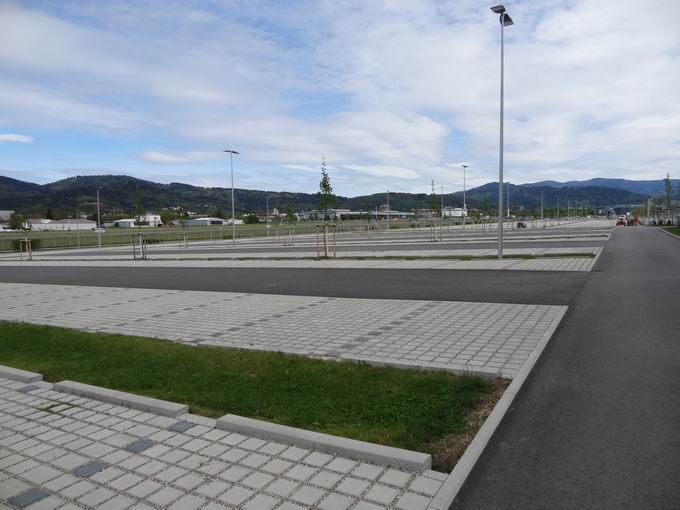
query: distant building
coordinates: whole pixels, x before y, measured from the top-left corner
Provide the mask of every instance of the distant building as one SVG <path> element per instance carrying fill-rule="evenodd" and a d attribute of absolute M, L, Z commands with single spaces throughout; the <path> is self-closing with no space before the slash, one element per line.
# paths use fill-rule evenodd
<path fill-rule="evenodd" d="M 228 222 L 222 218 L 214 217 L 203 217 L 199 218 L 192 219 L 187 221 L 187 225 L 196 226 L 223 225 L 226 225 Z"/>
<path fill-rule="evenodd" d="M 9 220 L 11 216 L 16 211 L 8 210 L 0 210 L 0 222 L 9 221 Z"/>
<path fill-rule="evenodd" d="M 443 207 L 445 208 L 442 211 L 444 217 L 461 218 L 468 215 L 467 210 L 462 208 Z"/>
<path fill-rule="evenodd" d="M 147 214 L 140 217 L 140 225 L 137 225 L 137 220 L 134 218 L 129 218 L 116 220 L 112 222 L 112 226 L 115 227 L 129 228 L 141 226 L 144 227 L 158 227 L 162 225 L 160 215 L 152 214 Z"/>
<path fill-rule="evenodd" d="M 94 230 L 97 222 L 85 219 L 71 219 L 57 220 L 39 219 L 31 219 L 27 221 L 27 223 L 33 231 L 54 231 L 59 230 L 63 231 L 82 230 Z"/>

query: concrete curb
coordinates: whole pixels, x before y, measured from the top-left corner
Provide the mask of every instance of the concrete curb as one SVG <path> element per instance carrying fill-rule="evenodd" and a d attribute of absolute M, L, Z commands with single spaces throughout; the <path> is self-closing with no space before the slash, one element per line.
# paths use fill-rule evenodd
<path fill-rule="evenodd" d="M 680 236 L 678 236 L 672 233 L 667 231 L 665 228 L 657 227 L 656 228 L 664 233 L 664 234 L 668 235 L 677 240 L 680 239 Z"/>
<path fill-rule="evenodd" d="M 509 409 L 527 378 L 567 311 L 567 306 L 553 321 L 541 340 L 529 356 L 484 423 L 440 489 L 429 504 L 426 510 L 448 510 L 453 503 L 459 492 L 506 413 Z"/>
<path fill-rule="evenodd" d="M 218 429 L 245 434 L 269 440 L 279 441 L 332 454 L 394 467 L 401 468 L 422 473 L 431 468 L 431 456 L 426 454 L 329 435 L 229 414 L 218 419 L 216 425 Z"/>
<path fill-rule="evenodd" d="M 0 365 L 0 377 L 6 379 L 13 380 L 26 383 L 31 383 L 43 380 L 42 374 L 32 372 L 14 368 L 2 365 Z"/>
<path fill-rule="evenodd" d="M 123 392 L 75 382 L 66 380 L 53 384 L 53 390 L 99 400 L 113 404 L 126 406 L 138 410 L 152 412 L 163 416 L 174 417 L 188 413 L 188 406 L 185 405 Z"/>

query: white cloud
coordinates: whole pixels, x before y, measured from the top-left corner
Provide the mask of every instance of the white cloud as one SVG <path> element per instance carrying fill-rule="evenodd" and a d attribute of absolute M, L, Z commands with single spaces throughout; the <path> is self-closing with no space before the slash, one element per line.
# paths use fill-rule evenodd
<path fill-rule="evenodd" d="M 132 146 L 141 162 L 166 165 L 178 176 L 187 165 L 200 165 L 218 173 L 221 146 L 240 149 L 239 165 L 253 169 L 246 176 L 248 186 L 266 188 L 295 186 L 314 190 L 321 155 L 327 156 L 339 192 L 351 194 L 380 189 L 428 191 L 429 181 L 462 187 L 462 177 L 450 161 L 467 161 L 470 184 L 495 179 L 497 169 L 499 38 L 497 18 L 475 0 L 393 0 L 389 2 L 340 1 L 283 3 L 267 0 L 229 4 L 167 0 L 161 9 L 153 2 L 65 0 L 61 2 L 1 3 L 0 14 L 7 28 L 0 32 L 0 124 L 11 130 L 45 128 L 75 132 L 102 132 Z M 506 31 L 506 177 L 515 182 L 600 176 L 660 177 L 677 164 L 680 109 L 680 32 L 676 28 L 680 4 L 674 0 L 517 0 L 508 6 L 516 24 Z M 83 160 L 82 166 L 105 166 L 108 162 Z M 172 141 L 193 150 L 172 149 Z M 165 147 L 140 153 L 139 147 Z"/>
<path fill-rule="evenodd" d="M 9 142 L 28 143 L 32 143 L 34 139 L 30 136 L 18 134 L 0 134 L 0 142 Z"/>
<path fill-rule="evenodd" d="M 205 161 L 221 159 L 221 153 L 217 151 L 213 152 L 203 151 L 191 151 L 179 154 L 150 150 L 144 152 L 140 155 L 140 159 L 147 162 L 161 164 L 176 164 L 187 163 L 197 161 Z"/>

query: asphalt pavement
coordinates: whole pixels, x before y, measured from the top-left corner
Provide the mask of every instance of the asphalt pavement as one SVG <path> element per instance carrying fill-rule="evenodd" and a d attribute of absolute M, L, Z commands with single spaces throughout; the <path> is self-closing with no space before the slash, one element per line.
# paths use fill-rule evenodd
<path fill-rule="evenodd" d="M 125 267 L 37 266 L 15 267 L 0 270 L 0 281 L 14 283 L 31 283 L 117 287 L 190 290 L 362 298 L 402 299 L 564 305 L 570 302 L 587 276 L 588 272 L 475 270 L 341 269 L 316 268 L 310 269 L 276 268 L 201 268 Z"/>
<path fill-rule="evenodd" d="M 452 508 L 459 509 L 678 509 L 680 503 L 680 241 L 654 228 L 618 228 L 572 304 L 568 313 L 482 455 Z"/>

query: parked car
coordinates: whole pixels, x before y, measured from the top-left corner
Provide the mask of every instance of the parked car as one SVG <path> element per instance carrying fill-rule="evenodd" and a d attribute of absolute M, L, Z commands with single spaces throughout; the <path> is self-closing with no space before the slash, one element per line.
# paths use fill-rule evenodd
<path fill-rule="evenodd" d="M 625 217 L 619 217 L 616 223 L 616 226 L 626 226 L 626 221 Z"/>

